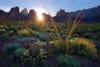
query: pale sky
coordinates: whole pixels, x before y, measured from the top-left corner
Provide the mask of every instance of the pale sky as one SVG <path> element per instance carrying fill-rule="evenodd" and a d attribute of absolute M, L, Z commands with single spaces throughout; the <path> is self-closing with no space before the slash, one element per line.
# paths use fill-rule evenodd
<path fill-rule="evenodd" d="M 44 11 L 45 13 L 44 7 L 43 9 L 44 5 L 47 9 L 49 9 L 52 15 L 55 15 L 58 10 L 60 9 L 64 9 L 69 12 L 78 10 L 92 8 L 93 7 L 97 7 L 95 6 L 100 5 L 100 0 L 0 0 L 0 9 L 7 11 L 11 10 L 9 9 L 16 6 L 20 6 L 19 7 L 22 11 L 23 8 L 27 8 L 29 10 L 30 9 L 34 9 L 39 12 L 40 11 Z"/>

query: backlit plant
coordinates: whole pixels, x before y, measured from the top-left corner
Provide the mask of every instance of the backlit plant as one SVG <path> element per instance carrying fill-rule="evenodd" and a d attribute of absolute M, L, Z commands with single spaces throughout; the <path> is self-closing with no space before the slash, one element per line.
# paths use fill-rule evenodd
<path fill-rule="evenodd" d="M 60 45 L 66 45 L 66 50 L 68 54 L 70 46 L 69 43 L 70 43 L 70 39 L 74 31 L 79 23 L 83 17 L 83 15 L 81 18 L 80 13 L 78 13 L 78 14 L 73 22 L 72 28 L 70 28 L 70 19 L 71 19 L 69 15 L 68 16 L 68 24 L 66 25 L 68 25 L 66 30 L 67 34 L 65 37 L 65 39 L 64 41 L 60 33 L 62 30 L 59 30 L 59 29 L 58 25 L 57 25 L 52 17 L 49 18 L 51 19 L 50 20 L 52 28 L 54 28 L 55 31 L 57 36 L 53 35 L 55 34 L 50 34 L 50 38 L 51 37 L 55 43 L 56 40 L 59 40 L 60 41 Z M 50 16 L 52 15 L 51 14 L 46 8 L 46 12 L 47 11 Z M 80 20 L 79 18 L 80 15 Z"/>
<path fill-rule="evenodd" d="M 29 29 L 21 29 L 23 30 L 19 30 L 18 33 L 19 36 L 30 36 L 31 34 Z"/>
<path fill-rule="evenodd" d="M 76 50 L 73 51 L 77 50 L 76 51 L 76 52 L 80 52 L 80 54 L 83 54 L 88 57 L 89 56 L 91 56 L 96 55 L 97 49 L 96 50 L 96 45 L 89 40 L 84 38 L 74 38 L 71 40 L 72 46 L 71 48 Z"/>

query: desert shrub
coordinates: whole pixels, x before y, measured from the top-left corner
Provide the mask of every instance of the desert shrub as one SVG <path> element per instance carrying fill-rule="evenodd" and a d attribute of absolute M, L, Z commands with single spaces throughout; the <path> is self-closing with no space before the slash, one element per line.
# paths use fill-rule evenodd
<path fill-rule="evenodd" d="M 31 34 L 29 30 L 27 29 L 22 29 L 24 30 L 19 30 L 18 33 L 19 36 L 24 36 L 22 37 L 26 36 L 30 36 Z"/>
<path fill-rule="evenodd" d="M 3 39 L 8 39 L 9 38 L 9 34 L 5 33 L 1 34 L 0 33 L 0 38 Z"/>
<path fill-rule="evenodd" d="M 45 50 L 41 48 L 42 49 L 38 49 L 37 53 L 39 54 L 36 56 L 40 57 L 38 58 L 41 59 L 48 57 L 46 55 L 46 51 Z"/>
<path fill-rule="evenodd" d="M 66 53 L 66 49 L 67 49 L 65 45 L 57 45 L 59 46 L 52 45 L 51 48 L 51 50 L 54 55 L 65 54 Z"/>
<path fill-rule="evenodd" d="M 0 29 L 4 28 L 4 25 L 0 25 Z"/>
<path fill-rule="evenodd" d="M 95 55 L 97 50 L 96 49 L 96 45 L 90 41 L 84 38 L 76 38 L 72 39 L 72 45 L 71 49 L 72 51 L 82 55 L 82 54 L 86 56 L 86 57 L 90 57 L 91 55 L 91 57 Z"/>
<path fill-rule="evenodd" d="M 71 48 L 71 52 L 77 54 L 78 54 L 82 56 L 91 57 L 92 56 L 92 52 L 88 49 L 87 49 L 85 45 L 81 44 L 79 45 L 75 45 Z"/>
<path fill-rule="evenodd" d="M 44 41 L 48 40 L 46 35 L 44 34 L 40 34 L 39 39 L 40 41 Z"/>
<path fill-rule="evenodd" d="M 48 44 L 46 43 L 48 42 L 38 40 L 35 42 L 34 43 L 35 46 L 40 46 L 40 47 Z"/>
<path fill-rule="evenodd" d="M 36 37 L 39 37 L 40 33 L 36 31 L 32 31 L 32 35 Z"/>
<path fill-rule="evenodd" d="M 45 25 L 34 23 L 29 26 L 29 27 L 34 30 L 38 30 L 39 31 L 44 29 L 45 27 Z"/>
<path fill-rule="evenodd" d="M 15 52 L 19 47 L 20 46 L 16 43 L 12 43 L 14 44 L 9 44 L 5 45 L 3 49 L 4 55 L 13 55 L 14 54 L 14 50 Z"/>
<path fill-rule="evenodd" d="M 29 51 L 30 53 L 31 58 L 35 65 L 35 67 L 37 67 L 44 63 L 45 63 L 45 61 L 47 57 L 47 52 L 41 47 L 37 45 L 38 46 L 35 46 L 31 47 Z"/>
<path fill-rule="evenodd" d="M 29 55 L 29 51 L 23 48 L 21 48 L 17 49 L 14 53 L 14 59 L 17 59 L 15 60 L 20 61 L 24 63 L 25 62 L 29 61 L 30 59 Z"/>
<path fill-rule="evenodd" d="M 20 57 L 25 56 L 23 55 L 28 55 L 28 51 L 27 50 L 23 48 L 18 48 L 20 49 L 17 49 L 14 53 L 15 56 Z"/>
<path fill-rule="evenodd" d="M 35 57 L 33 58 L 35 58 L 36 66 L 38 66 L 44 63 L 45 63 L 45 59 L 47 58 L 47 54 L 45 50 L 41 48 L 37 50 L 37 53 Z"/>
<path fill-rule="evenodd" d="M 51 49 L 51 50 L 54 55 L 65 54 L 66 54 L 67 49 L 64 41 L 62 46 L 62 42 L 61 44 L 60 40 L 54 40 L 56 41 L 51 41 L 49 42 Z"/>
<path fill-rule="evenodd" d="M 7 32 L 5 31 L 7 30 L 3 28 L 1 29 L 0 27 L 0 34 Z"/>
<path fill-rule="evenodd" d="M 74 57 L 66 55 L 60 55 L 56 57 L 56 60 L 59 66 L 60 67 L 79 67 L 79 63 L 78 62 Z"/>
<path fill-rule="evenodd" d="M 29 27 L 34 30 L 36 30 L 37 26 L 35 24 L 31 24 Z"/>
<path fill-rule="evenodd" d="M 34 47 L 33 46 L 30 51 L 32 52 L 31 55 L 31 56 L 35 56 L 33 57 L 37 59 L 35 60 L 41 60 L 42 58 L 46 58 L 47 56 L 47 54 L 45 50 L 39 46 L 36 46 Z M 36 50 L 32 49 L 32 48 L 36 48 L 34 49 Z M 34 54 L 32 53 L 34 52 Z M 33 50 L 34 50 L 34 51 L 33 51 Z M 33 55 L 32 55 L 32 54 L 33 54 Z"/>
<path fill-rule="evenodd" d="M 13 31 L 16 33 L 19 29 L 18 24 L 14 22 L 10 22 L 8 24 L 7 22 L 5 29 L 8 31 L 6 32 Z"/>

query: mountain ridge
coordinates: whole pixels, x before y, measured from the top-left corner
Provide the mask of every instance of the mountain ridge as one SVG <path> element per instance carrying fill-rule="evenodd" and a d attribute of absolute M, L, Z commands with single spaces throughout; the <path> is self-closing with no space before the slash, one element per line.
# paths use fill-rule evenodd
<path fill-rule="evenodd" d="M 56 16 L 53 17 L 53 19 L 57 22 L 64 22 L 65 21 L 68 14 L 69 14 L 73 17 L 72 18 L 73 21 L 79 12 L 81 13 L 81 16 L 85 16 L 82 20 L 82 22 L 89 22 L 87 23 L 96 22 L 100 22 L 100 5 L 96 6 L 98 7 L 89 8 L 89 9 L 78 10 L 74 12 L 67 12 L 63 9 L 61 9 L 57 12 Z M 19 7 L 15 7 L 11 8 L 12 9 L 8 12 L 3 11 L 5 10 L 0 10 L 0 22 L 5 21 L 5 20 L 8 21 L 12 20 L 17 21 L 28 21 L 26 20 L 35 21 L 36 19 L 36 14 L 37 14 L 35 10 L 33 9 L 29 10 L 29 13 L 27 9 L 28 8 L 23 9 L 20 13 L 20 11 Z M 51 17 L 47 14 L 43 13 L 43 17 L 44 16 L 46 21 L 47 21 L 51 20 L 49 18 Z"/>

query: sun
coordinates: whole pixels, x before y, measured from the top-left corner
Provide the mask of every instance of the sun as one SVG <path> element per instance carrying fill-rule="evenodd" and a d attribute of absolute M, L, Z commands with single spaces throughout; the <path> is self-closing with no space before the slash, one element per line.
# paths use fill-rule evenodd
<path fill-rule="evenodd" d="M 44 20 L 44 16 L 43 18 L 42 13 L 46 12 L 42 9 L 36 9 L 37 14 L 37 18 L 39 22 L 40 21 Z"/>
<path fill-rule="evenodd" d="M 40 21 L 44 19 L 44 16 L 43 18 L 42 13 L 37 13 L 37 17 L 39 21 L 40 19 Z"/>

